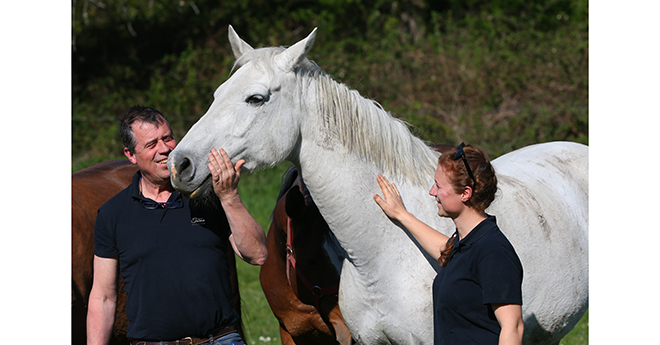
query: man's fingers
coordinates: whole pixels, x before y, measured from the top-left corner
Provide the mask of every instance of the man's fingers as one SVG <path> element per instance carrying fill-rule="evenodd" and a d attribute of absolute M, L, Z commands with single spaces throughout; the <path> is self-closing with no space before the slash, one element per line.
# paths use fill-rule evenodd
<path fill-rule="evenodd" d="M 217 169 L 219 166 L 219 162 L 220 164 L 221 157 L 219 153 L 216 149 L 212 149 L 208 156 L 209 156 L 210 162 Z"/>
<path fill-rule="evenodd" d="M 225 150 L 221 148 L 219 149 L 213 148 L 209 154 L 209 158 L 212 165 L 213 164 L 215 168 L 218 172 L 230 171 L 236 167 L 232 164 L 231 160 Z M 244 161 L 240 164 L 239 168 L 246 162 Z"/>
<path fill-rule="evenodd" d="M 218 152 L 214 149 L 208 154 L 209 160 L 208 167 L 214 179 L 216 180 L 219 178 L 220 172 L 219 156 Z"/>
<path fill-rule="evenodd" d="M 221 164 L 222 162 L 225 166 L 225 168 L 233 168 L 234 166 L 231 161 L 227 153 L 224 149 L 220 148 L 218 151 L 221 157 Z"/>
<path fill-rule="evenodd" d="M 240 173 L 241 167 L 245 164 L 245 160 L 243 158 L 236 163 L 234 167 L 236 173 L 240 178 Z"/>

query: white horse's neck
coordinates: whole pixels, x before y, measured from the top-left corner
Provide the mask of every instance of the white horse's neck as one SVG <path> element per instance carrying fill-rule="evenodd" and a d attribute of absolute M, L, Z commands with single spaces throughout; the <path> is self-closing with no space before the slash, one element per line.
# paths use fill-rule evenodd
<path fill-rule="evenodd" d="M 300 88 L 303 98 L 307 100 L 307 113 L 314 114 L 315 130 L 321 129 L 317 139 L 319 146 L 331 149 L 338 144 L 348 151 L 355 154 L 364 161 L 374 165 L 384 174 L 392 178 L 397 177 L 428 188 L 428 174 L 432 175 L 436 168 L 438 155 L 421 140 L 411 134 L 407 123 L 393 117 L 376 102 L 363 97 L 355 90 L 351 90 L 345 85 L 335 81 L 320 69 L 311 71 L 302 73 L 297 85 L 306 85 Z"/>
<path fill-rule="evenodd" d="M 373 199 L 373 195 L 382 193 L 376 181 L 377 174 L 383 174 L 399 188 L 409 211 L 436 228 L 441 228 L 434 203 L 427 192 L 432 184 L 438 155 L 422 141 L 411 134 L 406 124 L 394 118 L 376 103 L 362 97 L 356 92 L 333 80 L 313 64 L 305 62 L 296 73 L 296 88 L 292 93 L 300 98 L 289 101 L 298 108 L 301 141 L 288 158 L 296 164 L 318 208 L 348 256 L 341 274 L 340 305 L 344 319 L 358 343 L 373 344 L 385 343 L 426 344 L 432 339 L 432 320 L 426 316 L 432 312 L 427 298 L 435 272 L 430 264 L 406 232 L 387 217 Z M 406 299 L 392 301 L 391 291 L 396 291 Z M 389 327 L 400 322 L 401 318 L 406 320 L 406 328 Z"/>
<path fill-rule="evenodd" d="M 375 180 L 380 172 L 396 183 L 404 196 L 427 195 L 439 156 L 422 141 L 411 134 L 406 124 L 394 118 L 376 103 L 360 96 L 357 92 L 333 80 L 321 71 L 313 71 L 300 76 L 301 93 L 304 117 L 301 122 L 302 141 L 297 160 L 302 176 L 324 217 L 356 266 L 369 265 L 388 265 L 394 256 L 390 253 L 384 255 L 380 263 L 371 262 L 381 253 L 379 248 L 392 248 L 392 245 L 413 256 L 420 254 L 414 244 L 404 232 L 392 223 L 373 200 L 373 195 L 381 192 Z M 434 204 L 430 198 L 426 203 L 408 199 L 413 204 L 411 211 L 423 211 L 427 214 L 435 216 Z"/>

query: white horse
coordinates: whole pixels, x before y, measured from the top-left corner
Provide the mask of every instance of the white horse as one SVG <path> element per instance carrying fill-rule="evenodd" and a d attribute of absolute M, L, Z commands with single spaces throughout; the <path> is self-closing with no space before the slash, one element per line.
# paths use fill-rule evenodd
<path fill-rule="evenodd" d="M 306 57 L 314 41 L 316 29 L 306 38 L 286 49 L 274 47 L 255 49 L 239 38 L 230 25 L 229 40 L 237 60 L 232 76 L 215 91 L 214 100 L 207 112 L 190 130 L 172 153 L 168 162 L 174 187 L 193 198 L 208 193 L 210 189 L 207 153 L 213 148 L 225 148 L 233 162 L 245 158 L 245 168 L 251 170 L 273 166 L 286 159 L 297 166 L 321 213 L 348 254 L 342 269 L 339 298 L 340 308 L 354 340 L 362 344 L 433 344 L 431 283 L 436 273 L 404 229 L 390 220 L 371 198 L 380 191 L 375 177 L 381 172 L 398 186 L 408 210 L 443 234 L 451 235 L 454 230 L 453 222 L 438 217 L 436 204 L 429 194 L 438 157 L 425 143 L 411 134 L 407 125 L 393 117 L 377 104 L 334 80 Z M 496 216 L 499 224 L 516 249 L 524 268 L 523 294 L 524 344 L 555 344 L 574 327 L 588 307 L 588 147 L 573 143 L 549 143 L 535 145 L 507 154 L 493 161 L 500 183 L 496 199 L 487 212 Z"/>

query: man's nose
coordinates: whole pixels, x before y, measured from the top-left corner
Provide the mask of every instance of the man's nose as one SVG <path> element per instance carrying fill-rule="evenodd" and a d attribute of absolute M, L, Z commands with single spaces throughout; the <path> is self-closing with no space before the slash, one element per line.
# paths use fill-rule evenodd
<path fill-rule="evenodd" d="M 173 149 L 163 140 L 158 140 L 157 147 L 158 147 L 158 151 L 162 153 L 171 151 Z"/>

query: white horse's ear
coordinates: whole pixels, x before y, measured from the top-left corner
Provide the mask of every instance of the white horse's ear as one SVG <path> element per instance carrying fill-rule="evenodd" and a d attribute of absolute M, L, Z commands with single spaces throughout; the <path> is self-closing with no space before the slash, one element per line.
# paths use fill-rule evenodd
<path fill-rule="evenodd" d="M 240 58 L 244 53 L 249 52 L 254 50 L 253 48 L 239 37 L 231 25 L 229 25 L 228 30 L 228 35 L 230 44 L 236 59 Z"/>
<path fill-rule="evenodd" d="M 315 29 L 304 39 L 291 46 L 284 51 L 280 54 L 276 56 L 274 61 L 275 65 L 281 69 L 281 70 L 288 71 L 301 62 L 306 56 L 309 51 L 310 51 L 315 39 L 316 33 L 317 28 L 313 28 Z"/>

